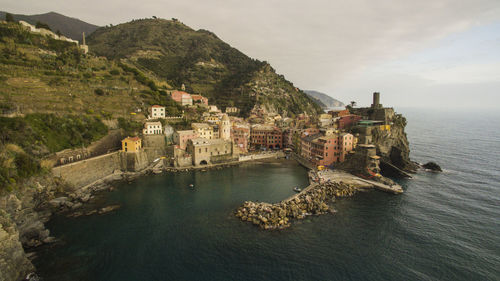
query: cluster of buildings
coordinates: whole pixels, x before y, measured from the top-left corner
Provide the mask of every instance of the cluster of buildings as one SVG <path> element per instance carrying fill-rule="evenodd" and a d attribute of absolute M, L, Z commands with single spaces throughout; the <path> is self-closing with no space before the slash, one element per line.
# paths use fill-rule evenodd
<path fill-rule="evenodd" d="M 240 155 L 249 153 L 253 151 L 272 150 L 280 150 L 293 151 L 302 158 L 317 166 L 331 166 L 345 161 L 350 155 L 355 154 L 357 146 L 362 150 L 367 147 L 371 147 L 373 138 L 372 134 L 373 130 L 378 130 L 390 132 L 394 112 L 392 108 L 384 108 L 379 104 L 380 93 L 374 93 L 374 103 L 368 108 L 345 109 L 333 110 L 318 116 L 310 116 L 305 113 L 298 115 L 294 118 L 282 118 L 279 114 L 267 112 L 258 108 L 252 111 L 251 116 L 245 119 L 223 113 L 215 106 L 209 105 L 207 99 L 198 95 L 190 95 L 182 91 L 173 91 L 170 96 L 179 103 L 191 104 L 195 100 L 209 109 L 201 115 L 198 122 L 191 123 L 189 129 L 175 131 L 170 127 L 169 134 L 160 121 L 154 120 L 145 122 L 143 136 L 171 134 L 172 144 L 168 148 L 168 157 L 171 165 L 177 167 L 196 166 L 237 160 Z M 125 139 L 122 147 L 123 151 L 132 152 L 141 148 L 141 141 L 136 137 Z M 150 108 L 150 119 L 160 119 L 165 118 L 165 107 L 155 105 Z M 236 109 L 226 108 L 235 113 Z"/>

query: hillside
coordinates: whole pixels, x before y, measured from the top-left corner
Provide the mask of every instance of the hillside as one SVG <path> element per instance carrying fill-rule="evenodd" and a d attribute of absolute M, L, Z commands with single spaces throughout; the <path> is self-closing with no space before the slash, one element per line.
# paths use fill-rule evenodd
<path fill-rule="evenodd" d="M 321 110 L 309 97 L 295 87 L 281 75 L 277 74 L 267 63 L 252 59 L 221 40 L 214 34 L 205 30 L 196 31 L 176 20 L 152 19 L 143 19 L 130 22 L 111 27 L 100 28 L 88 37 L 91 52 L 109 59 L 121 59 L 154 76 L 159 80 L 163 80 L 175 88 L 180 88 L 183 83 L 189 92 L 202 94 L 208 97 L 211 104 L 215 104 L 223 109 L 227 106 L 236 106 L 240 108 L 243 115 L 248 115 L 255 105 L 261 105 L 270 110 L 285 114 L 292 115 L 304 112 L 316 113 Z"/>
<path fill-rule="evenodd" d="M 346 106 L 342 102 L 324 93 L 318 92 L 319 91 L 308 90 L 304 90 L 305 93 L 310 96 L 320 101 L 324 106 L 321 107 L 325 108 L 340 107 Z"/>
<path fill-rule="evenodd" d="M 45 23 L 50 27 L 53 32 L 60 31 L 63 35 L 72 39 L 82 41 L 82 34 L 84 31 L 87 36 L 96 30 L 100 26 L 93 25 L 75 18 L 68 17 L 54 12 L 49 12 L 49 13 L 34 15 L 29 15 L 13 14 L 15 21 L 22 20 L 34 25 L 39 21 L 40 22 Z M 5 20 L 5 12 L 0 10 L 0 19 Z"/>

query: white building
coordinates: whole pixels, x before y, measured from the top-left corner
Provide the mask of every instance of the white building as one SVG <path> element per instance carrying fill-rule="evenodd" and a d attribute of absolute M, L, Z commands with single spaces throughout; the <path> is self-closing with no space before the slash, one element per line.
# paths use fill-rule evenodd
<path fill-rule="evenodd" d="M 164 106 L 154 105 L 151 108 L 151 118 L 154 119 L 161 118 L 165 118 L 166 115 L 165 114 L 166 111 Z"/>
<path fill-rule="evenodd" d="M 146 122 L 143 130 L 143 134 L 146 135 L 162 134 L 163 132 L 162 126 L 161 122 L 157 121 L 159 122 Z"/>

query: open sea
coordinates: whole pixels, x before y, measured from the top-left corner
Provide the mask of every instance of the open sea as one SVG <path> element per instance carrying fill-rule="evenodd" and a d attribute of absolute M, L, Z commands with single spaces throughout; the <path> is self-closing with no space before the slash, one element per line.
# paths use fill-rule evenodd
<path fill-rule="evenodd" d="M 46 225 L 61 242 L 40 249 L 34 262 L 43 280 L 323 280 L 500 280 L 500 112 L 450 112 L 410 109 L 399 110 L 408 120 L 407 132 L 411 145 L 411 158 L 419 162 L 436 161 L 444 170 L 443 174 L 420 171 L 412 179 L 399 181 L 406 192 L 400 195 L 393 195 L 374 190 L 336 201 L 333 205 L 338 213 L 311 217 L 293 223 L 292 227 L 279 231 L 263 231 L 234 217 L 233 211 L 246 200 L 276 202 L 293 194 L 293 186 L 307 186 L 307 171 L 292 161 L 277 163 L 253 163 L 220 170 L 167 174 L 143 177 L 131 183 L 115 184 L 117 190 L 104 194 L 105 205 L 120 204 L 121 208 L 109 214 L 75 218 L 56 216 Z M 192 182 L 194 190 L 187 188 Z"/>

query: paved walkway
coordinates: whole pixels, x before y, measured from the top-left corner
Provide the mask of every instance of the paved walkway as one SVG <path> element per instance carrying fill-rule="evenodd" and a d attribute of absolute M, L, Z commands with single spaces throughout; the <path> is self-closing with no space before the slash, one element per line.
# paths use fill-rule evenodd
<path fill-rule="evenodd" d="M 317 173 L 321 180 L 325 182 L 331 181 L 332 182 L 342 182 L 354 185 L 361 188 L 376 188 L 382 191 L 387 192 L 394 193 L 398 194 L 404 192 L 401 186 L 397 184 L 391 186 L 378 182 L 364 179 L 353 175 L 346 172 L 335 170 L 324 170 Z"/>

